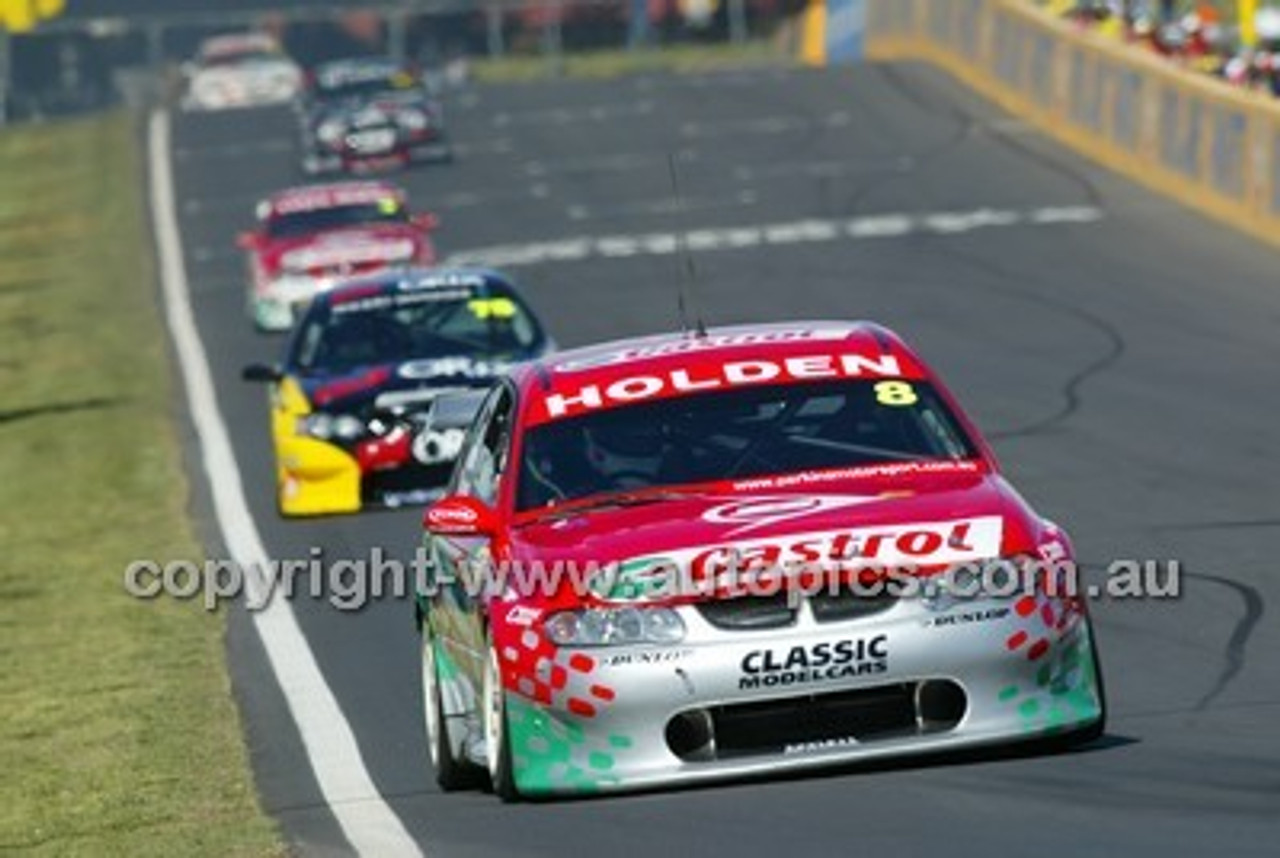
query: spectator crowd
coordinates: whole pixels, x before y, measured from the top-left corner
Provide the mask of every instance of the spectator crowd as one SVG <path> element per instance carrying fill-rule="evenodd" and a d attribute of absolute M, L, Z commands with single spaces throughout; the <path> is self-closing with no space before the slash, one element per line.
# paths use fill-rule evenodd
<path fill-rule="evenodd" d="M 1259 2 L 1251 27 L 1241 28 L 1235 0 L 1182 0 L 1034 0 L 1041 6 L 1086 28 L 1150 51 L 1181 65 L 1221 78 L 1236 86 L 1280 96 L 1280 2 Z"/>

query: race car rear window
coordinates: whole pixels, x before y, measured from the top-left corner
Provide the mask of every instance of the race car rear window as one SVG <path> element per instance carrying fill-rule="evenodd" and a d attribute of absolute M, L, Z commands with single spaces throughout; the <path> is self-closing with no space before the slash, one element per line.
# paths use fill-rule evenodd
<path fill-rule="evenodd" d="M 860 379 L 756 387 L 675 398 L 622 407 L 540 425 L 526 432 L 517 495 L 518 510 L 529 510 L 603 493 L 891 462 L 966 459 L 976 456 L 975 446 L 929 383 L 896 379 Z"/>
<path fill-rule="evenodd" d="M 352 67 L 324 70 L 317 76 L 316 87 L 318 95 L 324 99 L 342 99 L 375 96 L 382 93 L 416 88 L 419 82 L 412 73 L 404 69 L 379 65 L 368 67 Z"/>
<path fill-rule="evenodd" d="M 364 204 L 339 206 L 277 215 L 268 219 L 265 225 L 265 233 L 272 239 L 303 237 L 317 232 L 342 228 L 387 223 L 406 223 L 410 219 L 407 210 L 397 199 L 387 199 Z"/>

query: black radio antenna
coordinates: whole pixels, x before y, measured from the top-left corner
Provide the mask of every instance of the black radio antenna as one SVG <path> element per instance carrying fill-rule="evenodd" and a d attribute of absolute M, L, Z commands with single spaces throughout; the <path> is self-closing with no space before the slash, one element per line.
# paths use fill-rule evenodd
<path fill-rule="evenodd" d="M 693 296 L 694 288 L 698 281 L 698 274 L 695 262 L 689 247 L 685 230 L 679 229 L 676 234 L 679 252 L 683 259 L 685 279 L 678 287 L 677 298 L 677 307 L 682 328 L 686 335 L 690 330 L 687 305 Z M 675 153 L 668 152 L 667 157 L 670 180 L 678 211 L 683 209 L 683 199 Z M 696 302 L 694 302 L 694 320 L 693 333 L 695 337 L 702 338 L 707 336 L 706 326 Z"/>

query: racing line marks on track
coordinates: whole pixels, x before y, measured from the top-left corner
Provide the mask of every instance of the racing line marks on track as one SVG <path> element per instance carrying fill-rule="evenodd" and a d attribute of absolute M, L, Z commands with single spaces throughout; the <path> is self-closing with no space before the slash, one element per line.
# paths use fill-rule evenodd
<path fill-rule="evenodd" d="M 971 281 L 986 289 L 1016 299 L 1036 304 L 1053 312 L 1073 318 L 1084 326 L 1093 330 L 1105 341 L 1106 347 L 1096 356 L 1070 374 L 1061 385 L 1062 404 L 1053 412 L 1016 427 L 988 432 L 989 439 L 1002 441 L 1033 437 L 1055 427 L 1075 415 L 1083 404 L 1082 389 L 1086 382 L 1112 367 L 1121 359 L 1127 348 L 1123 333 L 1107 319 L 1087 308 L 1050 295 L 1026 291 L 1020 285 L 1024 279 L 1021 274 L 991 260 L 967 253 L 953 245 L 944 251 L 955 260 L 987 275 L 991 278 Z M 1048 216 L 1043 212 L 1039 223 L 1045 223 Z"/>
<path fill-rule="evenodd" d="M 852 115 L 843 111 L 835 111 L 816 120 L 810 117 L 781 115 L 757 117 L 749 119 L 698 121 L 684 122 L 679 129 L 680 135 L 687 138 L 704 138 L 724 136 L 763 135 L 773 135 L 799 131 L 806 132 L 815 129 L 845 128 L 852 124 Z"/>
<path fill-rule="evenodd" d="M 660 167 L 665 171 L 667 167 L 667 157 L 650 153 L 615 153 L 601 156 L 546 160 L 531 160 L 523 163 L 524 172 L 531 177 L 544 177 L 552 173 L 564 175 L 574 175 L 592 173 L 627 172 L 646 167 Z M 674 159 L 682 164 L 698 160 L 700 153 L 691 149 L 683 149 L 673 153 Z"/>
<path fill-rule="evenodd" d="M 569 206 L 565 211 L 569 219 L 579 221 L 593 219 L 639 216 L 669 215 L 700 211 L 753 206 L 758 202 L 758 193 L 749 189 L 744 189 L 730 197 L 712 198 L 670 198 L 651 201 L 645 201 L 594 208 L 579 204 Z"/>
<path fill-rule="evenodd" d="M 258 154 L 288 152 L 294 151 L 295 145 L 291 139 L 283 138 L 268 138 L 249 143 L 241 143 L 218 146 L 190 147 L 178 147 L 173 150 L 173 156 L 179 160 L 188 160 L 196 158 L 239 158 Z"/>
<path fill-rule="evenodd" d="M 544 183 L 533 183 L 527 189 L 480 192 L 458 192 L 433 198 L 429 202 L 429 207 L 434 210 L 443 210 L 475 207 L 497 202 L 546 199 L 551 194 L 550 187 Z"/>
<path fill-rule="evenodd" d="M 453 152 L 456 157 L 473 157 L 479 155 L 509 155 L 515 151 L 514 141 L 509 138 L 492 138 L 482 142 L 457 142 L 453 144 Z"/>
<path fill-rule="evenodd" d="M 1213 574 L 1184 571 L 1185 575 L 1220 585 L 1229 589 L 1239 596 L 1243 604 L 1243 613 L 1228 640 L 1223 653 L 1224 665 L 1213 686 L 1196 704 L 1195 711 L 1203 711 L 1222 694 L 1243 669 L 1245 665 L 1247 644 L 1265 611 L 1265 603 L 1258 589 L 1242 582 L 1222 576 Z"/>
<path fill-rule="evenodd" d="M 881 175 L 887 173 L 907 173 L 917 166 L 916 161 L 908 155 L 878 162 L 869 161 L 863 162 L 838 161 L 834 160 L 801 162 L 785 162 L 764 166 L 754 166 L 742 165 L 734 168 L 733 173 L 736 179 L 743 182 L 766 178 L 773 178 L 799 176 L 816 179 L 837 179 L 858 175 Z"/>
<path fill-rule="evenodd" d="M 1019 210 L 980 209 L 964 212 L 944 212 L 917 214 L 899 213 L 843 219 L 807 219 L 754 226 L 697 229 L 685 231 L 572 237 L 540 242 L 488 246 L 451 253 L 443 264 L 510 267 L 603 258 L 621 258 L 682 253 L 748 249 L 763 246 L 777 246 L 904 237 L 918 234 L 957 235 L 979 229 L 1021 226 L 1088 224 L 1101 220 L 1105 213 L 1092 206 L 1064 206 Z"/>
<path fill-rule="evenodd" d="M 632 104 L 620 105 L 611 104 L 589 107 L 569 108 L 565 107 L 514 111 L 503 111 L 494 114 L 490 121 L 494 128 L 504 128 L 516 125 L 550 125 L 561 126 L 584 122 L 609 122 L 620 118 L 651 115 L 656 109 L 653 101 L 645 99 Z"/>
<path fill-rule="evenodd" d="M 758 87 L 761 83 L 785 81 L 796 73 L 786 65 L 775 68 L 719 70 L 697 73 L 688 72 L 680 75 L 638 76 L 634 78 L 632 85 L 635 90 L 642 92 L 652 92 L 659 89 L 694 89 L 721 88 L 727 86 L 749 86 Z"/>
<path fill-rule="evenodd" d="M 362 757 L 353 732 L 316 661 L 289 601 L 271 597 L 260 571 L 268 568 L 268 555 L 244 496 L 241 474 L 221 412 L 191 303 L 177 214 L 170 149 L 171 131 L 168 112 L 153 112 L 149 128 L 150 204 L 157 244 L 165 317 L 178 359 L 191 416 L 200 440 L 200 451 L 225 549 L 241 569 L 259 571 L 246 576 L 247 599 L 267 606 L 251 615 L 269 663 L 302 741 L 316 781 L 330 812 L 357 854 L 375 856 L 419 856 L 423 853 L 376 789 Z"/>
<path fill-rule="evenodd" d="M 225 262 L 242 258 L 242 253 L 233 247 L 221 248 L 214 248 L 206 246 L 196 246 L 191 253 L 191 258 L 195 263 L 204 265 L 215 264 L 220 264 Z"/>

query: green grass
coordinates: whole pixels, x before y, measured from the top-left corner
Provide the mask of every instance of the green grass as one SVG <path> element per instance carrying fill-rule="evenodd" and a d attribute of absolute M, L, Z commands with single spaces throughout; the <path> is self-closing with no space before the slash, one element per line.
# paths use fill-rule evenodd
<path fill-rule="evenodd" d="M 523 82 L 558 77 L 605 79 L 640 73 L 665 72 L 681 73 L 702 72 L 766 65 L 791 64 L 795 61 L 780 42 L 756 40 L 737 45 L 728 44 L 685 45 L 635 50 L 616 49 L 564 54 L 557 63 L 553 58 L 540 55 L 512 55 L 497 59 L 477 59 L 471 67 L 476 79 L 486 82 Z"/>
<path fill-rule="evenodd" d="M 129 117 L 114 117 L 0 131 L 0 510 L 0 837 L 0 851 L 50 855 L 271 855 L 284 853 L 273 826 L 258 808 L 224 663 L 222 615 L 204 613 L 197 604 L 133 599 L 122 589 L 123 570 L 132 559 L 200 558 L 201 553 L 184 509 L 188 495 L 174 423 L 175 384 L 168 367 L 143 208 L 140 147 Z"/>

